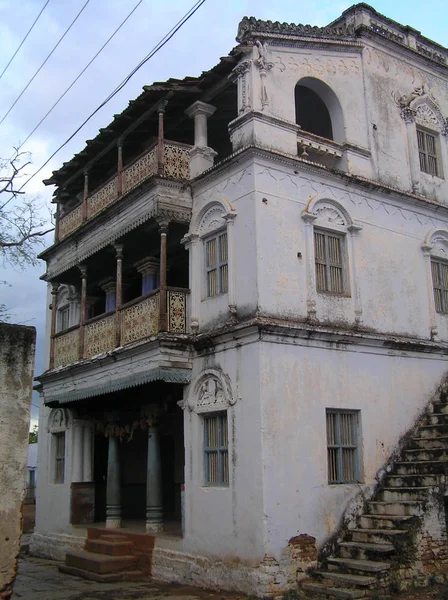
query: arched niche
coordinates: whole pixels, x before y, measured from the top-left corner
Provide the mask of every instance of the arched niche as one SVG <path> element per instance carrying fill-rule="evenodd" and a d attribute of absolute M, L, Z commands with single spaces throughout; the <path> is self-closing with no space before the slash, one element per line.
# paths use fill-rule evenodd
<path fill-rule="evenodd" d="M 299 80 L 295 87 L 295 97 L 296 123 L 300 125 L 303 131 L 307 131 L 316 135 L 342 143 L 345 141 L 345 135 L 343 115 L 340 103 L 334 91 L 325 83 L 315 78 L 310 77 L 306 77 Z"/>

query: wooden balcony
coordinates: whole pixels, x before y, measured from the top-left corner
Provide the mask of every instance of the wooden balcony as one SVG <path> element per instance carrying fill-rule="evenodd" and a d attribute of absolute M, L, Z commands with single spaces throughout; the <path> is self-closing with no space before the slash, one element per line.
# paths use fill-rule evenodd
<path fill-rule="evenodd" d="M 76 326 L 54 335 L 54 368 L 60 367 L 110 351 L 119 346 L 125 346 L 154 336 L 159 333 L 160 297 L 160 290 L 156 290 L 123 305 L 118 309 L 88 320 L 83 327 Z M 167 288 L 167 331 L 176 334 L 185 334 L 187 330 L 187 298 L 189 291 L 181 288 Z M 84 351 L 81 353 L 82 343 L 84 337 Z"/>
<path fill-rule="evenodd" d="M 85 208 L 80 204 L 59 219 L 58 234 L 58 241 L 62 240 L 79 228 L 84 222 L 91 219 L 101 211 L 115 202 L 146 180 L 156 175 L 177 180 L 188 180 L 190 176 L 190 146 L 176 142 L 165 140 L 163 147 L 163 160 L 160 166 L 158 162 L 158 147 L 157 142 L 126 166 L 121 173 L 121 193 L 119 195 L 118 174 L 109 179 L 103 185 L 88 196 Z"/>

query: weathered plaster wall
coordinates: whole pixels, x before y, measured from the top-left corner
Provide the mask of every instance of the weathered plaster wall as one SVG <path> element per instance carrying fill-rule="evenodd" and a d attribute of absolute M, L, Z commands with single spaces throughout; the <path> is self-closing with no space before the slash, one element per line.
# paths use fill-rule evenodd
<path fill-rule="evenodd" d="M 270 335 L 263 340 L 261 352 L 261 366 L 262 412 L 266 549 L 267 554 L 279 559 L 290 538 L 299 534 L 307 534 L 315 538 L 319 546 L 335 531 L 350 500 L 361 492 L 369 494 L 376 482 L 375 475 L 391 454 L 400 438 L 413 424 L 435 390 L 447 368 L 445 359 L 437 355 L 420 356 L 416 354 L 394 351 L 361 343 L 356 345 L 315 340 L 288 340 L 281 336 Z M 325 408 L 340 408 L 360 410 L 360 447 L 362 471 L 362 484 L 328 485 Z"/>
<path fill-rule="evenodd" d="M 448 214 L 430 205 L 362 188 L 347 188 L 346 184 L 336 176 L 322 174 L 290 165 L 273 164 L 257 157 L 253 166 L 257 192 L 253 194 L 256 216 L 258 291 L 258 305 L 261 313 L 283 318 L 306 319 L 308 315 L 307 304 L 310 299 L 315 305 L 315 317 L 322 323 L 352 328 L 357 318 L 363 326 L 376 332 L 412 336 L 429 339 L 431 334 L 431 315 L 436 319 L 440 339 L 448 340 L 447 316 L 434 312 L 432 284 L 422 246 L 433 230 L 448 231 Z M 349 281 L 348 298 L 315 292 L 315 284 L 309 281 L 314 269 L 313 226 L 322 223 L 315 220 L 310 226 L 303 218 L 304 213 L 316 214 L 320 202 L 348 214 L 346 226 L 351 221 L 361 228 L 352 236 L 347 227 L 338 231 L 345 232 L 345 244 L 348 256 L 347 270 Z M 335 214 L 329 214 L 329 220 L 321 224 L 331 231 Z M 240 240 L 236 239 L 236 255 L 240 254 L 238 247 Z"/>
<path fill-rule="evenodd" d="M 25 484 L 31 397 L 36 333 L 34 328 L 0 323 L 0 488 L 1 492 L 0 513 L 0 598 L 10 598 L 17 570 L 17 559 L 20 549 L 20 539 L 22 528 L 22 504 Z"/>

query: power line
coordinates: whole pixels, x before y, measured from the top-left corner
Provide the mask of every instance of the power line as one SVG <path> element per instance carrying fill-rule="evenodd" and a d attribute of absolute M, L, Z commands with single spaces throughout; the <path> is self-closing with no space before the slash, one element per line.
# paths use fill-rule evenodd
<path fill-rule="evenodd" d="M 138 70 L 160 50 L 195 13 L 207 0 L 198 0 L 190 9 L 150 52 L 113 91 L 84 121 L 66 141 L 57 148 L 55 152 L 44 162 L 45 163 L 27 179 L 18 191 L 20 191 L 53 159 L 60 150 L 66 146 L 100 109 L 104 107 L 126 84 Z"/>
<path fill-rule="evenodd" d="M 0 121 L 0 125 L 1 125 L 17 103 L 28 88 L 49 59 L 70 30 L 91 0 L 87 0 L 84 5 L 78 13 L 64 33 L 48 55 L 35 73 L 21 92 L 12 105 Z"/>
<path fill-rule="evenodd" d="M 3 76 L 13 61 L 15 57 L 19 51 L 39 19 L 41 15 L 51 0 L 47 0 L 43 7 L 40 11 L 32 25 L 18 47 L 9 61 L 0 75 L 0 81 Z"/>
<path fill-rule="evenodd" d="M 70 90 L 76 83 L 109 43 L 128 20 L 143 1 L 144 0 L 140 0 L 131 11 L 111 35 L 103 45 L 83 69 L 69 86 L 62 94 L 44 116 L 20 145 L 16 151 L 19 151 L 51 113 Z"/>

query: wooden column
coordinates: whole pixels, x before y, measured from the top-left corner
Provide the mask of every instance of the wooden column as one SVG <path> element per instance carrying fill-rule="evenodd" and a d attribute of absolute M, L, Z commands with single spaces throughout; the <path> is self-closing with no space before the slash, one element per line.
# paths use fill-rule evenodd
<path fill-rule="evenodd" d="M 116 347 L 119 347 L 121 343 L 121 317 L 120 310 L 122 303 L 122 274 L 123 252 L 123 245 L 119 244 L 114 245 L 116 252 L 116 308 L 115 306 L 116 314 L 115 332 L 116 334 Z"/>
<path fill-rule="evenodd" d="M 81 292 L 80 315 L 79 352 L 79 359 L 82 359 L 84 355 L 84 331 L 86 311 L 87 284 L 87 267 L 84 265 L 80 265 L 79 268 L 81 275 Z"/>
<path fill-rule="evenodd" d="M 49 369 L 54 369 L 54 338 L 56 331 L 57 302 L 57 293 L 59 284 L 55 282 L 51 282 L 51 302 L 50 306 L 51 310 L 51 322 L 50 345 Z"/>
<path fill-rule="evenodd" d="M 164 176 L 164 115 L 166 103 L 159 106 L 158 119 L 158 175 Z"/>
<path fill-rule="evenodd" d="M 123 166 L 122 149 L 123 147 L 122 140 L 119 140 L 117 147 L 118 151 L 118 156 L 117 179 L 117 194 L 119 198 L 122 194 L 122 174 Z"/>
<path fill-rule="evenodd" d="M 86 171 L 84 174 L 84 185 L 83 194 L 82 215 L 82 220 L 84 223 L 87 219 L 88 214 L 87 212 L 87 208 L 88 186 L 88 174 Z"/>
<path fill-rule="evenodd" d="M 159 325 L 159 331 L 167 331 L 168 327 L 167 316 L 167 245 L 167 236 L 169 221 L 159 221 L 160 241 L 160 302 Z"/>
<path fill-rule="evenodd" d="M 56 210 L 54 214 L 55 222 L 55 233 L 54 238 L 55 242 L 59 242 L 59 230 L 60 210 L 60 205 L 57 201 Z"/>

